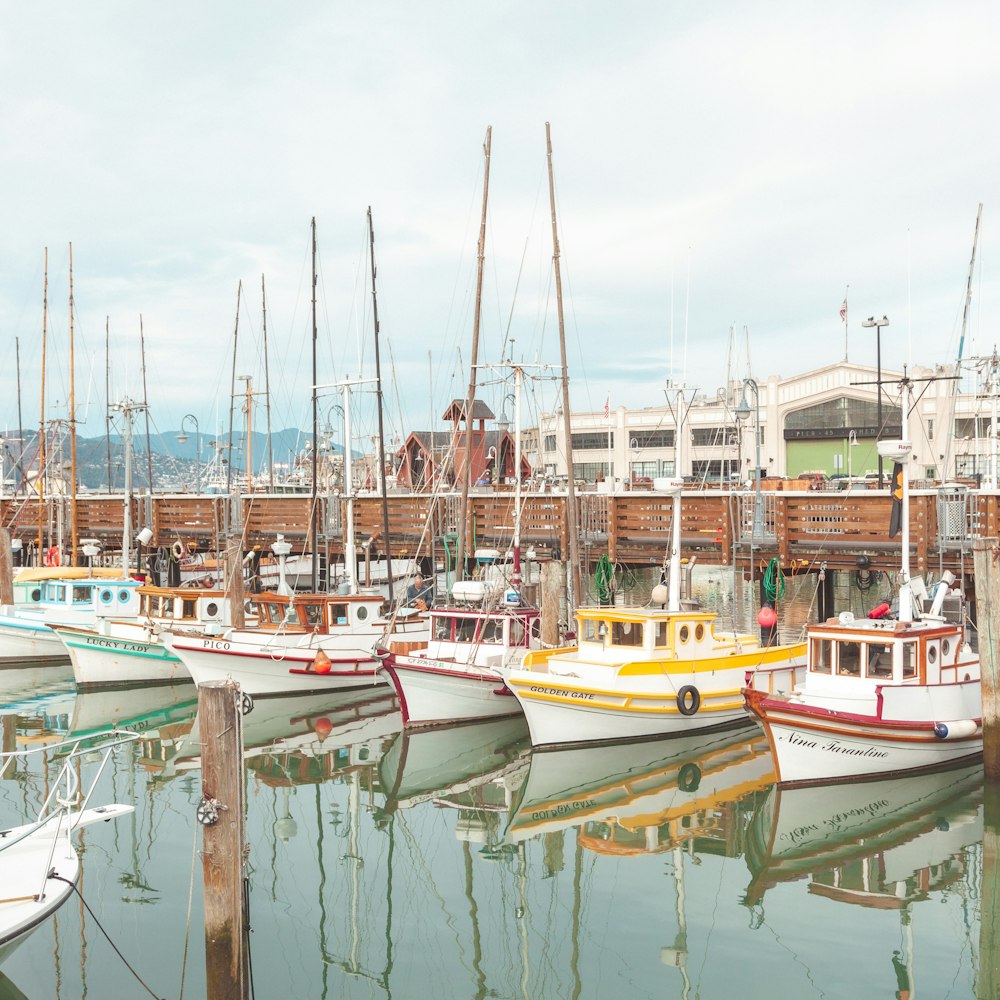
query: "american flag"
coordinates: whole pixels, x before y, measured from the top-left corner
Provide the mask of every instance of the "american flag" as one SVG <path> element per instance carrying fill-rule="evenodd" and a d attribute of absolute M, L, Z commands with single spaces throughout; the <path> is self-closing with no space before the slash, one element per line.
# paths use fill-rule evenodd
<path fill-rule="evenodd" d="M 846 321 L 847 313 L 847 299 L 845 298 L 840 309 L 840 317 L 841 321 Z"/>
<path fill-rule="evenodd" d="M 610 394 L 608 394 L 605 404 L 604 411 L 604 417 L 609 419 L 610 413 Z"/>

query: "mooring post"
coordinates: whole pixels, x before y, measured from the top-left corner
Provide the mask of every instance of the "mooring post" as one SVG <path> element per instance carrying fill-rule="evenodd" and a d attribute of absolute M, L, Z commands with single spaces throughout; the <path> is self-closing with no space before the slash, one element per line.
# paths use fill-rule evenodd
<path fill-rule="evenodd" d="M 241 696 L 239 685 L 232 681 L 213 681 L 199 686 L 198 722 L 201 734 L 202 798 L 197 817 L 203 828 L 203 862 L 207 995 L 214 1000 L 248 1000 L 247 915 L 244 899 L 245 846 L 244 819 L 245 814 Z"/>
<path fill-rule="evenodd" d="M 0 528 L 0 604 L 9 605 L 14 603 L 13 586 L 13 556 L 10 532 L 8 528 Z"/>
<path fill-rule="evenodd" d="M 978 1000 L 994 1000 L 1000 993 L 1000 903 L 1000 785 L 987 782 L 984 788 L 984 821 L 981 890 L 980 895 L 980 935 L 979 966 L 976 993 Z"/>
<path fill-rule="evenodd" d="M 993 539 L 976 539 L 973 546 L 977 623 L 981 678 L 984 771 L 986 783 L 1000 781 L 1000 595 L 1000 541 Z"/>

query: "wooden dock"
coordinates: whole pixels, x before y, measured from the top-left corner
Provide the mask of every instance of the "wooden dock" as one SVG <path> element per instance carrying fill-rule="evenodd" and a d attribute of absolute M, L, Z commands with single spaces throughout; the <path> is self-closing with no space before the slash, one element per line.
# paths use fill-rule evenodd
<path fill-rule="evenodd" d="M 872 570 L 891 571 L 899 566 L 898 541 L 888 538 L 891 499 L 887 491 L 831 492 L 762 492 L 759 501 L 752 490 L 685 490 L 682 503 L 682 555 L 697 558 L 700 564 L 742 565 L 748 573 L 775 556 L 783 567 L 854 569 L 863 556 Z M 911 491 L 911 565 L 914 572 L 971 571 L 974 539 L 1000 535 L 1000 493 L 961 488 Z M 664 494 L 637 491 L 616 494 L 578 493 L 578 518 L 586 561 L 591 564 L 605 554 L 618 563 L 638 567 L 662 564 L 671 531 L 672 500 Z M 236 519 L 230 497 L 211 495 L 137 495 L 132 502 L 133 533 L 148 526 L 154 535 L 148 547 L 167 549 L 179 542 L 187 551 L 218 552 Z M 388 496 L 390 546 L 394 556 L 429 558 L 433 542 L 438 555 L 457 538 L 458 496 L 408 493 Z M 310 495 L 255 494 L 239 497 L 244 550 L 266 550 L 280 532 L 296 552 L 312 551 Z M 526 493 L 522 499 L 521 545 L 543 560 L 568 554 L 565 493 Z M 466 526 L 466 549 L 509 546 L 513 525 L 512 491 L 473 491 Z M 78 539 L 97 538 L 106 551 L 121 547 L 124 496 L 92 493 L 77 497 Z M 38 498 L 0 497 L 0 521 L 30 554 L 38 541 Z M 316 515 L 319 545 L 335 559 L 342 554 L 346 503 L 341 497 L 320 495 Z M 353 503 L 357 545 L 374 537 L 376 551 L 383 553 L 381 496 L 361 496 Z M 44 548 L 58 544 L 57 524 L 69 525 L 69 498 L 53 497 L 43 502 Z"/>

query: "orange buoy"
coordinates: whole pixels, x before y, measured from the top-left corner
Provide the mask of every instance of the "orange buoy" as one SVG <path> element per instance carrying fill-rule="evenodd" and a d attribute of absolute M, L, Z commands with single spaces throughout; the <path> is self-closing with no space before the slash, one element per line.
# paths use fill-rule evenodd
<path fill-rule="evenodd" d="M 763 628 L 773 628 L 777 622 L 777 615 L 774 608 L 765 605 L 760 610 L 758 617 L 758 624 Z"/>
<path fill-rule="evenodd" d="M 329 735 L 333 728 L 333 723 L 326 717 L 322 717 L 317 720 L 314 726 L 314 730 L 319 739 L 324 739 Z"/>
<path fill-rule="evenodd" d="M 316 655 L 313 664 L 313 672 L 320 674 L 329 674 L 332 665 L 330 660 L 323 650 L 319 650 Z"/>

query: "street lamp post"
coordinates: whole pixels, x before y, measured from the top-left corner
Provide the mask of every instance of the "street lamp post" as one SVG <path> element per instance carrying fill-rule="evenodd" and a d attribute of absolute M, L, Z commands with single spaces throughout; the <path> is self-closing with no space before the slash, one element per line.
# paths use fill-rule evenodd
<path fill-rule="evenodd" d="M 199 496 L 201 493 L 201 461 L 200 452 L 201 444 L 199 423 L 196 417 L 192 414 L 187 414 L 182 418 L 180 431 L 177 436 L 178 443 L 183 445 L 189 440 L 189 436 L 184 432 L 184 423 L 189 420 L 194 423 L 196 439 L 196 491 Z"/>
<path fill-rule="evenodd" d="M 760 432 L 759 409 L 759 388 L 757 382 L 751 378 L 744 378 L 743 383 L 744 393 L 735 411 L 736 420 L 741 422 L 746 421 L 750 415 L 750 408 L 744 391 L 749 388 L 754 397 L 755 469 L 755 498 L 752 537 L 754 541 L 761 532 L 763 517 L 760 472 Z"/>
<path fill-rule="evenodd" d="M 881 437 L 882 431 L 882 393 L 880 332 L 882 327 L 889 325 L 889 319 L 884 315 L 877 319 L 873 316 L 862 321 L 863 328 L 876 328 L 877 352 L 877 423 L 876 444 Z M 879 451 L 878 464 L 878 481 L 880 490 L 884 487 L 883 467 L 883 456 Z"/>

